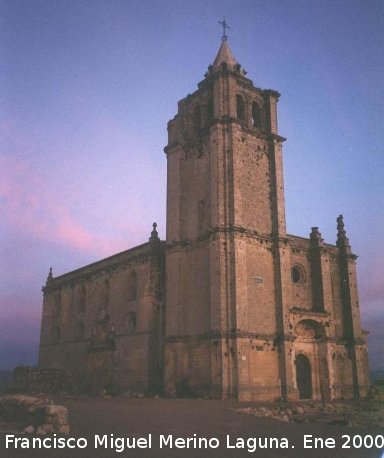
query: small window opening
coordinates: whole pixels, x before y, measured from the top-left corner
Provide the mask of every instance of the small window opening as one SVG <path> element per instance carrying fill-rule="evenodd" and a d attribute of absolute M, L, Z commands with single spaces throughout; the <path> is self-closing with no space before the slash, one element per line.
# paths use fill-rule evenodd
<path fill-rule="evenodd" d="M 245 119 L 245 105 L 243 97 L 241 95 L 237 95 L 237 118 L 243 120 Z"/>
<path fill-rule="evenodd" d="M 296 284 L 303 283 L 304 279 L 304 275 L 301 269 L 297 266 L 293 266 L 291 270 L 291 276 L 292 282 Z"/>
<path fill-rule="evenodd" d="M 207 119 L 208 123 L 212 122 L 214 118 L 214 108 L 213 99 L 212 97 L 208 100 L 207 109 Z"/>
<path fill-rule="evenodd" d="M 128 323 L 129 329 L 133 331 L 136 329 L 137 325 L 137 317 L 135 312 L 132 311 L 128 313 Z"/>
<path fill-rule="evenodd" d="M 60 292 L 56 294 L 54 298 L 54 308 L 55 316 L 58 318 L 62 317 L 61 316 L 61 296 Z"/>
<path fill-rule="evenodd" d="M 260 107 L 257 102 L 253 102 L 252 105 L 252 125 L 257 128 L 260 128 L 261 126 L 261 112 Z"/>
<path fill-rule="evenodd" d="M 199 133 L 201 128 L 201 111 L 200 106 L 196 106 L 195 110 L 194 108 L 193 119 L 194 129 L 195 133 Z"/>
<path fill-rule="evenodd" d="M 137 282 L 137 276 L 136 272 L 132 272 L 129 276 L 128 278 L 127 293 L 127 300 L 129 301 L 133 301 L 137 300 L 137 293 L 138 289 Z"/>
<path fill-rule="evenodd" d="M 85 332 L 84 331 L 84 323 L 82 322 L 78 322 L 77 325 L 76 333 L 76 337 L 79 339 L 83 339 L 84 337 Z"/>
<path fill-rule="evenodd" d="M 86 305 L 86 289 L 84 285 L 85 284 L 82 284 L 79 290 L 78 301 L 78 311 L 81 313 L 85 311 Z"/>
<path fill-rule="evenodd" d="M 55 326 L 52 333 L 52 339 L 54 343 L 59 343 L 61 340 L 61 331 L 59 326 Z"/>

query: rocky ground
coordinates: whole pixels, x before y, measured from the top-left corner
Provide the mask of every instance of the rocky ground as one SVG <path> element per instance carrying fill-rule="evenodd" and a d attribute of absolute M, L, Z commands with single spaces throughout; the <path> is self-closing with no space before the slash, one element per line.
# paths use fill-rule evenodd
<path fill-rule="evenodd" d="M 66 396 L 52 398 L 56 405 L 62 405 L 67 409 L 71 428 L 69 437 L 79 438 L 84 437 L 88 439 L 88 446 L 84 449 L 56 449 L 38 450 L 15 448 L 5 448 L 5 434 L 0 432 L 0 458 L 116 458 L 116 456 L 130 456 L 136 458 L 243 458 L 255 456 L 265 458 L 381 458 L 382 450 L 376 447 L 366 448 L 343 448 L 346 434 L 352 438 L 356 435 L 382 438 L 383 429 L 373 425 L 378 423 L 370 418 L 382 415 L 382 406 L 374 404 L 365 405 L 341 403 L 323 405 L 311 402 L 291 404 L 260 405 L 239 403 L 234 401 L 224 401 L 188 399 L 136 398 L 107 397 Z M 129 450 L 119 453 L 111 446 L 95 448 L 94 441 L 95 435 L 107 435 L 112 438 L 125 437 L 153 437 L 153 448 Z M 159 435 L 171 435 L 175 438 L 188 438 L 192 437 L 219 438 L 220 446 L 215 449 L 159 448 Z M 232 448 L 226 445 L 228 436 L 232 447 L 241 437 L 243 445 L 247 441 L 274 437 L 279 439 L 286 438 L 289 442 L 289 448 L 258 448 L 253 452 L 244 448 Z M 303 440 L 305 435 L 310 435 L 316 438 L 333 438 L 336 444 L 334 448 L 319 448 L 305 449 Z M 356 418 L 362 419 L 366 415 L 367 424 L 357 423 Z M 32 434 L 24 433 L 22 437 L 35 437 L 37 431 Z"/>
<path fill-rule="evenodd" d="M 0 396 L 0 432 L 5 433 L 17 433 L 36 434 L 41 436 L 54 433 L 69 434 L 68 412 L 66 407 L 59 405 L 55 405 L 53 401 L 47 398 L 41 397 L 35 397 L 18 394 Z"/>
<path fill-rule="evenodd" d="M 353 428 L 365 427 L 368 428 L 384 428 L 384 402 L 376 401 L 363 401 L 359 402 L 336 402 L 324 403 L 306 402 L 287 404 L 254 406 L 240 407 L 238 411 L 259 417 L 269 417 L 284 422 L 309 423 L 318 423 L 322 424 L 346 426 Z"/>

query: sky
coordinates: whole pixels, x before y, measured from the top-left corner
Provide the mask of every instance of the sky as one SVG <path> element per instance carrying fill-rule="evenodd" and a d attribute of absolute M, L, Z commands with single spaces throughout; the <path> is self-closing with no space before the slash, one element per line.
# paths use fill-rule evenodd
<path fill-rule="evenodd" d="M 284 169 L 287 227 L 289 234 L 307 237 L 312 226 L 318 226 L 326 243 L 336 243 L 336 217 L 342 212 L 352 248 L 358 257 L 358 276 L 363 327 L 370 331 L 369 341 L 371 369 L 384 369 L 384 230 L 383 84 L 384 80 L 384 3 L 380 0 L 153 0 L 1 0 L 0 64 L 2 68 L 0 79 L 0 370 L 37 363 L 42 297 L 41 290 L 51 265 L 56 276 L 147 241 L 155 220 L 160 237 L 165 239 L 166 161 L 163 149 L 167 141 L 166 122 L 177 113 L 177 101 L 194 91 L 220 46 L 221 31 L 218 21 L 225 16 L 231 28 L 228 32 L 231 49 L 257 87 L 274 89 L 282 93 L 278 108 L 279 133 L 288 139 L 284 144 Z"/>

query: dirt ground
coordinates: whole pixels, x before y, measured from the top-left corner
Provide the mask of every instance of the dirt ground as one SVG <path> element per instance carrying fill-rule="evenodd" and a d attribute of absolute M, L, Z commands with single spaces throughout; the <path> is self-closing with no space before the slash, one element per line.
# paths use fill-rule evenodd
<path fill-rule="evenodd" d="M 201 458 L 274 457 L 289 458 L 293 457 L 314 458 L 318 457 L 337 458 L 382 458 L 384 451 L 377 448 L 353 448 L 349 442 L 350 448 L 340 448 L 348 440 L 342 435 L 349 435 L 352 439 L 355 435 L 368 436 L 384 435 L 384 431 L 379 429 L 353 428 L 325 424 L 285 422 L 270 418 L 261 418 L 240 411 L 248 405 L 227 401 L 180 399 L 114 399 L 77 397 L 54 398 L 56 403 L 66 406 L 69 412 L 71 431 L 70 437 L 85 437 L 89 442 L 85 449 L 70 449 L 42 450 L 6 448 L 4 432 L 0 438 L 0 458 L 87 458 L 91 457 L 104 458 L 115 457 L 152 458 Z M 122 452 L 117 452 L 114 448 L 94 447 L 94 438 L 96 434 L 115 438 L 120 437 L 147 437 L 152 434 L 152 448 L 144 448 L 126 449 Z M 220 443 L 219 448 L 211 449 L 178 448 L 159 448 L 160 435 L 187 438 L 193 438 L 194 434 L 198 437 L 218 438 Z M 226 435 L 230 437 L 229 445 L 234 446 L 238 438 L 267 438 L 276 437 L 281 444 L 281 438 L 287 438 L 289 448 L 257 448 L 253 451 L 243 448 L 227 448 Z M 320 448 L 304 449 L 304 434 L 319 438 L 330 438 L 335 440 L 337 448 Z M 357 436 L 357 446 L 360 440 Z"/>

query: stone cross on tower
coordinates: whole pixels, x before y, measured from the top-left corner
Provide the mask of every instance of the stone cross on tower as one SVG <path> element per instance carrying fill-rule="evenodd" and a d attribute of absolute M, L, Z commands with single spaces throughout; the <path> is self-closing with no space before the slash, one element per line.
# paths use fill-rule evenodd
<path fill-rule="evenodd" d="M 228 36 L 226 34 L 226 29 L 230 29 L 230 27 L 227 23 L 224 16 L 223 21 L 218 21 L 218 23 L 222 26 L 223 30 L 222 41 L 227 41 Z"/>

